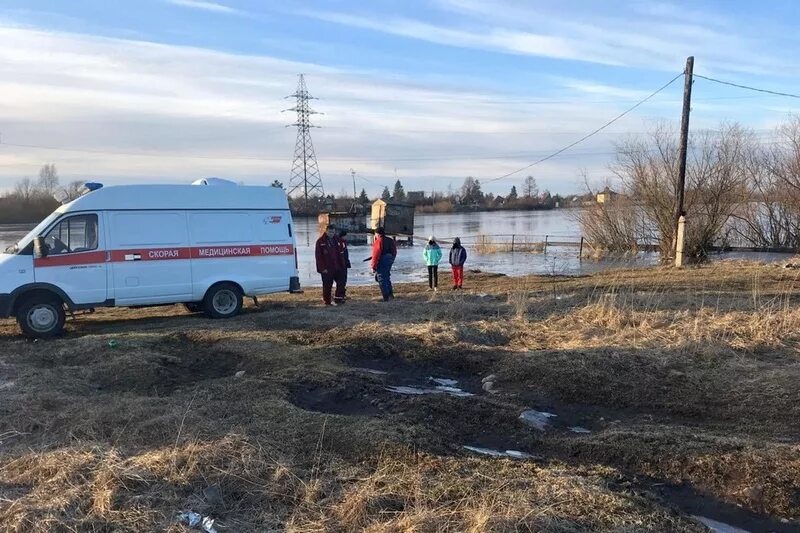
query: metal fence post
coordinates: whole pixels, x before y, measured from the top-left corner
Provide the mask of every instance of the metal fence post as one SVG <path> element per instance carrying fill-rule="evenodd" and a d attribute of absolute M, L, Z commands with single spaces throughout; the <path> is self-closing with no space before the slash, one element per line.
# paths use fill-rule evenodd
<path fill-rule="evenodd" d="M 582 236 L 581 235 L 580 244 L 579 254 L 578 258 L 581 259 L 582 259 L 582 254 L 584 241 L 584 237 Z"/>
<path fill-rule="evenodd" d="M 546 254 L 547 251 L 548 239 L 549 236 L 547 234 L 545 237 L 544 245 L 543 254 Z"/>
<path fill-rule="evenodd" d="M 511 250 L 512 254 L 514 252 L 515 236 L 516 235 L 512 234 Z"/>

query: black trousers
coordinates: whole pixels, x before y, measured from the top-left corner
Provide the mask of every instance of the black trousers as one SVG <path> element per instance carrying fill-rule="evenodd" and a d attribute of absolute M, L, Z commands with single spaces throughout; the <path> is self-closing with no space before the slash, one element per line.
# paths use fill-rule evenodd
<path fill-rule="evenodd" d="M 438 265 L 428 265 L 428 271 L 429 287 L 434 288 L 438 287 Z"/>
<path fill-rule="evenodd" d="M 326 304 L 330 304 L 332 299 L 332 292 L 334 281 L 336 284 L 335 294 L 333 299 L 337 301 L 343 301 L 345 296 L 345 287 L 347 279 L 347 271 L 345 269 L 335 272 L 321 275 L 323 288 L 323 299 Z"/>

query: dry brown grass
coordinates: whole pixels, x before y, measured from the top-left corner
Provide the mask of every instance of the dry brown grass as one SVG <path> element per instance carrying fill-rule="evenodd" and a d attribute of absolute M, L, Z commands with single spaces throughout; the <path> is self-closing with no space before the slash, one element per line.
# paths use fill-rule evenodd
<path fill-rule="evenodd" d="M 71 323 L 64 339 L 33 343 L 20 339 L 12 322 L 0 322 L 0 531 L 183 531 L 173 520 L 178 511 L 192 509 L 217 517 L 224 531 L 587 531 L 692 530 L 686 517 L 636 487 L 637 475 L 687 484 L 750 510 L 787 518 L 800 516 L 800 426 L 800 364 L 797 353 L 800 320 L 796 272 L 768 266 L 730 262 L 676 272 L 667 268 L 616 271 L 583 278 L 470 276 L 471 291 L 429 294 L 422 285 L 400 285 L 395 303 L 376 302 L 373 288 L 353 288 L 354 299 L 342 308 L 324 309 L 313 294 L 277 297 L 235 320 L 220 322 L 188 315 L 177 307 L 136 310 L 105 310 Z M 384 390 L 384 377 L 358 372 L 359 367 L 376 368 L 415 383 L 429 375 L 453 377 L 480 394 L 474 399 L 396 396 Z M 554 410 L 563 424 L 588 425 L 593 433 L 581 437 L 559 429 L 541 433 L 526 428 L 516 417 L 526 407 Z M 460 446 L 467 444 L 523 450 L 546 457 L 542 462 L 470 457 Z M 202 494 L 208 486 L 219 486 L 225 504 L 212 504 Z M 494 373 L 495 394 L 480 393 L 481 378 Z"/>

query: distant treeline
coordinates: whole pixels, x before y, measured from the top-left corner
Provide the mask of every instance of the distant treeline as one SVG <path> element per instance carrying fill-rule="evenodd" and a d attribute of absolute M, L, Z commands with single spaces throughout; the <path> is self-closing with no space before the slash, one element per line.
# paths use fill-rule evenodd
<path fill-rule="evenodd" d="M 0 197 L 0 224 L 12 224 L 33 223 L 40 222 L 61 204 L 52 196 L 61 188 L 56 167 L 52 163 L 41 167 L 38 179 L 25 178 L 18 181 L 11 192 Z M 79 195 L 83 182 L 74 181 L 63 188 L 67 198 L 72 199 Z"/>
<path fill-rule="evenodd" d="M 591 204 L 594 200 L 594 194 L 571 195 L 567 196 L 555 195 L 546 190 L 539 192 L 536 182 L 531 175 L 523 181 L 521 194 L 514 184 L 507 195 L 497 195 L 483 192 L 480 181 L 473 177 L 467 177 L 461 187 L 455 191 L 438 192 L 412 191 L 406 192 L 400 180 L 396 180 L 392 192 L 385 186 L 380 199 L 414 205 L 419 213 L 444 213 L 472 211 L 521 210 L 542 210 Z M 320 212 L 333 211 L 348 211 L 354 208 L 367 212 L 373 201 L 363 189 L 357 198 L 344 194 L 337 196 L 331 194 L 309 198 L 307 203 L 303 198 L 290 198 L 291 211 L 296 215 L 315 216 Z M 283 187 L 282 183 L 275 181 L 272 186 Z"/>

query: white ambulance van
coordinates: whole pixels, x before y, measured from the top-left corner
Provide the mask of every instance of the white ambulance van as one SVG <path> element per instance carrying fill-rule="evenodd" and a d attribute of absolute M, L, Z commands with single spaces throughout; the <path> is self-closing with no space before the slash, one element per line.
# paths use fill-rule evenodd
<path fill-rule="evenodd" d="M 47 338 L 63 331 L 66 312 L 114 306 L 133 307 L 183 303 L 192 311 L 202 311 L 214 319 L 236 316 L 242 308 L 243 297 L 300 290 L 291 214 L 285 192 L 281 188 L 254 186 L 150 185 L 100 187 L 59 208 L 16 244 L 0 255 L 0 318 L 15 316 L 24 335 Z"/>

